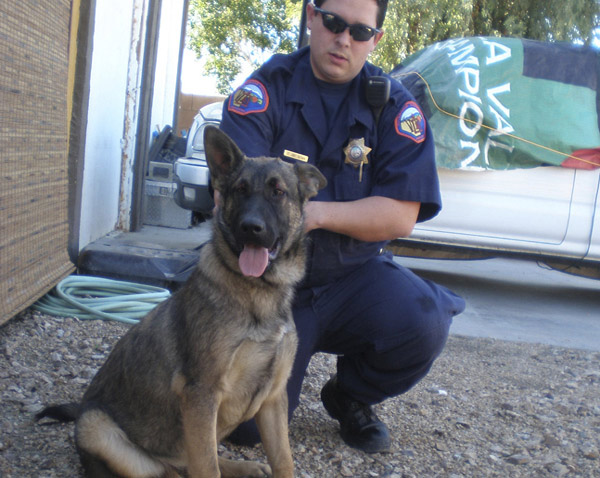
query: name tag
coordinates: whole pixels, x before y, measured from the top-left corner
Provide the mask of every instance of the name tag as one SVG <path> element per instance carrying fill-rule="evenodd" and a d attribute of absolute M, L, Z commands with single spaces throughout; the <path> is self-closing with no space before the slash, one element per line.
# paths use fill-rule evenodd
<path fill-rule="evenodd" d="M 284 150 L 283 155 L 286 157 L 304 162 L 308 162 L 309 158 L 308 156 L 302 154 L 287 150 Z"/>

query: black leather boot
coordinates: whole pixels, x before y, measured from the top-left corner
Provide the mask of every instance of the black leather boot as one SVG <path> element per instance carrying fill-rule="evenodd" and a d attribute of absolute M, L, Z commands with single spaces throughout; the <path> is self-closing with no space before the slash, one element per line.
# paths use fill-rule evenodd
<path fill-rule="evenodd" d="M 337 375 L 326 383 L 321 392 L 321 398 L 324 406 L 330 416 L 340 422 L 340 433 L 343 440 L 350 446 L 368 453 L 389 452 L 391 444 L 391 440 L 388 428 L 377 416 L 370 406 L 354 400 L 345 394 L 338 386 Z"/>

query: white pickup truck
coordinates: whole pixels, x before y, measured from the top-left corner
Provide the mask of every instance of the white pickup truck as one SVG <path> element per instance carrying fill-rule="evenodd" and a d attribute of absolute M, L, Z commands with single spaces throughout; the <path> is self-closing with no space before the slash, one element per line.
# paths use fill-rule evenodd
<path fill-rule="evenodd" d="M 539 168 L 502 171 L 487 171 L 439 170 L 444 209 L 437 217 L 428 222 L 417 225 L 411 239 L 428 247 L 436 245 L 446 245 L 504 253 L 523 253 L 556 260 L 596 262 L 600 267 L 600 214 L 595 213 L 600 210 L 599 190 L 600 186 L 600 170 L 580 170 L 557 167 L 539 167 Z"/>

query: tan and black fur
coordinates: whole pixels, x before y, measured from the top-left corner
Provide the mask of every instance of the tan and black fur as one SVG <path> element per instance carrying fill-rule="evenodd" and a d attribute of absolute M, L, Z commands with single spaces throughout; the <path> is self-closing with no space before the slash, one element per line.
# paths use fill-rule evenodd
<path fill-rule="evenodd" d="M 291 310 L 294 286 L 303 276 L 305 266 L 303 208 L 306 201 L 325 185 L 325 179 L 316 168 L 307 164 L 289 164 L 274 158 L 246 158 L 228 136 L 216 128 L 206 127 L 205 148 L 213 185 L 221 192 L 221 204 L 216 213 L 212 240 L 203 247 L 197 268 L 185 285 L 124 335 L 92 381 L 80 404 L 48 407 L 37 418 L 76 419 L 76 442 L 87 478 L 176 477 L 183 468 L 191 478 L 237 477 L 293 477 L 293 464 L 288 438 L 286 385 L 294 358 L 297 340 Z M 270 466 L 248 461 L 235 462 L 217 457 L 217 444 L 242 422 L 255 417 Z M 247 244 L 269 249 L 269 264 L 259 278 L 242 275 L 239 263 L 240 253 Z"/>

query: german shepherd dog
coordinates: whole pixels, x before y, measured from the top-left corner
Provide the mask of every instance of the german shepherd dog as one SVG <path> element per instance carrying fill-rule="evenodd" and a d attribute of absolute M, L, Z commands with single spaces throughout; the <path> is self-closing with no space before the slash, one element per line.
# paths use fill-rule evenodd
<path fill-rule="evenodd" d="M 167 300 L 160 304 L 120 339 L 86 391 L 80 404 L 66 404 L 48 407 L 36 415 L 65 421 L 76 420 L 75 440 L 87 478 L 178 477 L 180 472 L 192 478 L 237 477 L 293 477 L 293 462 L 289 445 L 286 385 L 295 355 L 297 339 L 290 308 L 295 286 L 303 277 L 305 266 L 305 235 L 303 229 L 303 206 L 327 181 L 313 165 L 299 163 L 293 165 L 276 158 L 247 158 L 227 135 L 215 127 L 207 127 L 204 138 L 206 155 L 213 185 L 220 192 L 221 202 L 215 214 L 212 240 L 202 248 L 197 268 L 187 282 Z M 257 462 L 225 460 L 217 455 L 217 445 L 241 423 L 255 417 L 270 467 Z"/>

